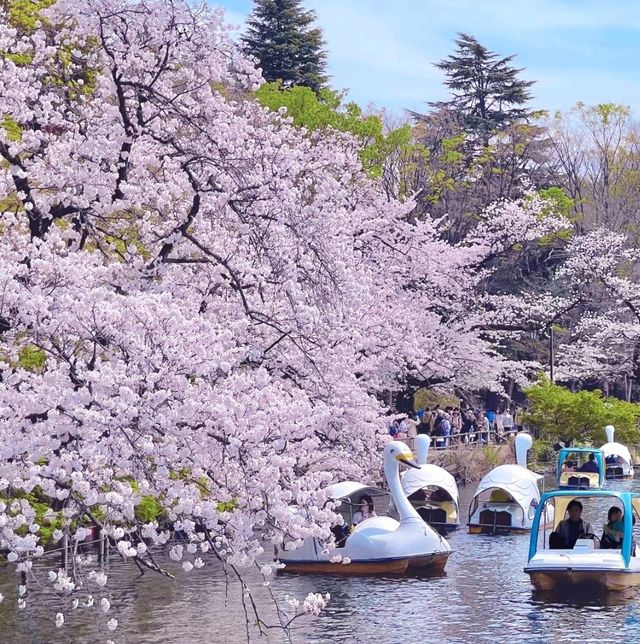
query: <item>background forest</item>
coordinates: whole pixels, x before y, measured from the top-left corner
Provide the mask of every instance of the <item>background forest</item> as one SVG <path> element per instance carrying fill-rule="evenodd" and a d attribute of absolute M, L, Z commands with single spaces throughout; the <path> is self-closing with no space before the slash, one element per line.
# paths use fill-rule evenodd
<path fill-rule="evenodd" d="M 410 112 L 402 120 L 349 103 L 344 94 L 331 88 L 325 69 L 327 52 L 323 50 L 322 31 L 313 25 L 314 13 L 303 9 L 299 1 L 257 1 L 243 37 L 245 50 L 257 59 L 267 81 L 255 94 L 261 103 L 275 110 L 285 107 L 296 125 L 311 131 L 328 127 L 354 134 L 360 143 L 360 160 L 371 175 L 380 178 L 389 197 L 416 200 L 408 217 L 413 220 L 428 218 L 437 223 L 441 237 L 454 245 L 461 243 L 482 219 L 490 221 L 495 205 L 536 195 L 546 200 L 549 210 L 564 217 L 566 227 L 531 244 L 515 243 L 486 262 L 492 269 L 478 296 L 494 319 L 481 328 L 487 334 L 501 332 L 500 353 L 511 360 L 526 362 L 574 390 L 594 387 L 627 400 L 637 400 L 636 384 L 640 375 L 640 320 L 637 251 L 640 217 L 637 205 L 640 186 L 640 130 L 628 106 L 609 103 L 590 105 L 578 103 L 568 112 L 533 111 L 529 106 L 535 83 L 524 79 L 514 55 L 497 54 L 468 34 L 458 34 L 449 57 L 433 63 L 443 72 L 450 100 L 428 103 L 424 113 Z M 443 379 L 428 371 L 412 381 L 414 386 L 437 384 Z M 514 380 L 505 373 L 499 384 L 513 395 Z"/>

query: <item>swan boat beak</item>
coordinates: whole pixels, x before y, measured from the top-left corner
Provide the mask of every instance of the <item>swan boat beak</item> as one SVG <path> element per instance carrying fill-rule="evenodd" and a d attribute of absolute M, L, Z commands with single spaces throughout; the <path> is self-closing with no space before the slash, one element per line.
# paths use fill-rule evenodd
<path fill-rule="evenodd" d="M 396 457 L 396 460 L 408 466 L 416 469 L 420 469 L 420 467 L 415 461 L 412 455 L 399 453 Z"/>

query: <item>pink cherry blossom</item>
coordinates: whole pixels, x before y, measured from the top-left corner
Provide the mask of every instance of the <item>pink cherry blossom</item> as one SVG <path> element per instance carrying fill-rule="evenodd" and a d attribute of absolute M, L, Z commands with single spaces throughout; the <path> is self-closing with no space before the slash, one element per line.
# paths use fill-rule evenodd
<path fill-rule="evenodd" d="M 380 470 L 379 449 L 385 440 L 383 393 L 398 389 L 409 375 L 471 388 L 498 388 L 504 374 L 524 373 L 522 367 L 499 356 L 482 292 L 491 258 L 566 226 L 534 195 L 487 209 L 468 238 L 453 246 L 443 239 L 439 222 L 411 219 L 412 203 L 389 200 L 380 184 L 361 171 L 357 139 L 335 132 L 305 133 L 251 99 L 251 91 L 261 82 L 257 71 L 228 38 L 220 13 L 179 0 L 57 0 L 36 29 L 19 33 L 0 8 L 0 51 L 25 53 L 31 61 L 19 65 L 12 56 L 0 57 L 0 286 L 0 490 L 37 491 L 51 503 L 51 518 L 67 526 L 98 523 L 123 556 L 157 569 L 147 551 L 132 543 L 167 544 L 174 530 L 239 570 L 264 555 L 264 540 L 298 546 L 309 535 L 328 540 L 337 517 L 323 490 L 336 479 L 373 479 Z M 42 553 L 41 530 L 29 501 L 23 498 L 0 505 L 0 548 L 9 550 L 8 560 L 21 564 Z M 329 599 L 311 595 L 304 603 L 304 611 L 316 614 Z M 535 317 L 535 303 L 513 299 L 515 307 Z M 59 589 L 72 592 L 76 581 L 57 575 Z M 70 42 L 74 53 L 62 63 L 59 50 Z M 172 546 L 171 559 L 182 560 L 183 546 Z M 88 580 L 101 587 L 107 576 L 101 573 Z M 76 540 L 88 535 L 81 525 Z"/>

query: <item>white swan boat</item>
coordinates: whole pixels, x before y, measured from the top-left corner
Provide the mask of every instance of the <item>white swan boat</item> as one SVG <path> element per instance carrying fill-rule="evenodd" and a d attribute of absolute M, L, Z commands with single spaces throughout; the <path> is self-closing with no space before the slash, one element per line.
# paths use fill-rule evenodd
<path fill-rule="evenodd" d="M 490 471 L 479 483 L 469 509 L 468 532 L 477 534 L 518 533 L 530 532 L 540 498 L 539 482 L 544 477 L 526 468 L 526 455 L 532 444 L 531 436 L 521 432 L 515 437 L 517 465 L 508 464 L 499 466 Z M 549 506 L 546 517 L 546 523 L 553 521 L 553 508 Z"/>
<path fill-rule="evenodd" d="M 524 570 L 530 577 L 531 583 L 537 590 L 550 591 L 557 589 L 592 592 L 597 589 L 618 591 L 640 585 L 640 553 L 633 540 L 633 524 L 640 511 L 640 494 L 607 490 L 557 490 L 543 495 L 531 533 L 528 563 Z M 572 549 L 562 544 L 557 548 L 551 548 L 551 530 L 544 529 L 542 517 L 547 507 L 554 505 L 556 516 L 564 518 L 568 503 L 576 498 L 584 507 L 581 518 L 594 521 L 596 512 L 605 520 L 608 509 L 612 504 L 622 510 L 624 530 L 620 547 L 603 549 L 601 538 L 592 533 L 579 535 Z"/>
<path fill-rule="evenodd" d="M 416 468 L 411 451 L 403 442 L 391 441 L 384 448 L 384 471 L 394 504 L 398 512 L 399 521 L 387 516 L 377 516 L 364 520 L 353 528 L 341 547 L 325 549 L 320 541 L 314 538 L 305 539 L 301 547 L 294 550 L 277 549 L 277 555 L 280 562 L 285 564 L 283 572 L 351 575 L 402 574 L 407 572 L 436 573 L 443 570 L 451 550 L 447 541 L 425 523 L 408 500 L 401 487 L 399 469 L 401 462 Z M 350 484 L 352 488 L 354 482 L 346 482 L 340 485 Z"/>
<path fill-rule="evenodd" d="M 628 448 L 624 445 L 620 443 L 614 442 L 614 436 L 615 428 L 611 425 L 604 427 L 608 442 L 601 447 L 605 460 L 605 479 L 631 479 L 634 475 L 633 460 Z"/>
<path fill-rule="evenodd" d="M 459 491 L 454 477 L 442 467 L 427 463 L 431 439 L 426 435 L 418 435 L 415 440 L 416 450 L 416 459 L 420 469 L 409 469 L 402 474 L 401 482 L 403 490 L 423 520 L 440 532 L 447 532 L 459 528 Z"/>

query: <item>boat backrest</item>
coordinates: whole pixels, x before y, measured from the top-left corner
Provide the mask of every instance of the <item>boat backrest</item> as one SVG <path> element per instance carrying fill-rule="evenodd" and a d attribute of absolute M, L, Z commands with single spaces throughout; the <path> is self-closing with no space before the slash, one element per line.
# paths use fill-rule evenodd
<path fill-rule="evenodd" d="M 417 512 L 426 523 L 443 524 L 447 524 L 447 514 L 445 510 L 441 508 L 427 508 L 423 507 L 417 509 Z"/>
<path fill-rule="evenodd" d="M 512 518 L 510 513 L 505 511 L 496 511 L 487 509 L 480 512 L 479 521 L 480 525 L 485 526 L 489 526 L 510 527 L 511 525 Z"/>
<path fill-rule="evenodd" d="M 591 487 L 598 487 L 598 473 L 571 473 L 563 472 L 559 482 L 562 485 L 578 488 L 587 489 Z"/>

